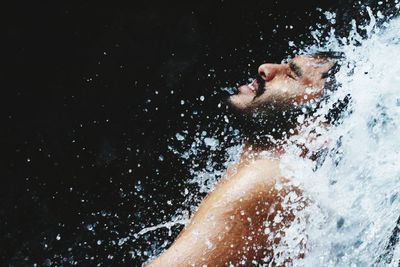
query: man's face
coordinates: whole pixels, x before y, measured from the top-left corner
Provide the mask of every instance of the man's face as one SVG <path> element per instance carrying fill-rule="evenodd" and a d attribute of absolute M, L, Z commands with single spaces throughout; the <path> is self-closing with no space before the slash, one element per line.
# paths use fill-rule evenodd
<path fill-rule="evenodd" d="M 275 107 L 286 106 L 300 105 L 308 103 L 322 96 L 324 84 L 326 79 L 324 74 L 330 70 L 334 63 L 327 60 L 310 56 L 302 55 L 294 58 L 286 64 L 263 64 L 257 69 L 260 77 L 249 84 L 240 86 L 237 94 L 230 96 L 229 101 L 232 106 L 239 110 L 246 111 L 253 111 L 261 109 L 265 106 L 271 106 Z"/>

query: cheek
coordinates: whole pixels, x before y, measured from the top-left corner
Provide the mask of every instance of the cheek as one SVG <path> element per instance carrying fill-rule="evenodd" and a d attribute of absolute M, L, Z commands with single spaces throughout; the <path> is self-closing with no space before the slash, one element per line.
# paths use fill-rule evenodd
<path fill-rule="evenodd" d="M 272 96 L 287 96 L 291 95 L 296 92 L 297 88 L 295 83 L 292 83 L 288 81 L 284 80 L 285 81 L 281 81 L 278 83 L 271 84 L 267 89 L 264 94 L 267 96 L 269 95 Z"/>
<path fill-rule="evenodd" d="M 323 90 L 322 88 L 314 87 L 306 87 L 304 88 L 303 89 L 301 94 L 300 94 L 296 97 L 296 101 L 300 103 L 306 103 L 310 101 L 314 100 L 322 96 L 323 92 Z"/>
<path fill-rule="evenodd" d="M 303 85 L 307 87 L 312 87 L 313 85 L 313 83 L 310 79 L 306 78 L 303 80 Z"/>
<path fill-rule="evenodd" d="M 271 95 L 275 97 L 281 98 L 285 98 L 288 100 L 295 98 L 300 94 L 304 94 L 304 89 L 305 87 L 298 83 L 296 82 L 287 81 L 283 82 L 277 87 L 271 90 Z"/>
<path fill-rule="evenodd" d="M 317 96 L 321 95 L 323 91 L 322 88 L 318 87 L 306 87 L 304 90 L 304 94 L 306 95 L 313 96 Z"/>

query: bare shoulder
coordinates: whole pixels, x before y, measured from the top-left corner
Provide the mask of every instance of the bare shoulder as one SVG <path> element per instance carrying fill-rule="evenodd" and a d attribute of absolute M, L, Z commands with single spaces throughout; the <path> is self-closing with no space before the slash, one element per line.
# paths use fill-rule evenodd
<path fill-rule="evenodd" d="M 281 179 L 281 176 L 279 164 L 280 164 L 279 160 L 271 159 L 259 159 L 257 160 L 253 160 L 239 163 L 234 166 L 234 171 L 228 169 L 227 174 L 224 178 L 228 180 L 232 180 L 232 182 L 238 182 L 242 180 L 249 182 L 255 182 L 259 180 L 266 182 L 273 182 L 277 180 Z"/>
<path fill-rule="evenodd" d="M 279 197 L 275 186 L 276 182 L 282 179 L 278 160 L 260 159 L 261 160 L 242 161 L 230 168 L 218 183 L 213 191 L 208 194 L 184 230 L 170 248 L 158 258 L 151 266 L 188 266 L 195 261 L 208 266 L 223 266 L 230 262 L 236 266 L 244 259 L 254 259 L 259 260 L 270 254 L 270 242 L 274 242 L 265 237 L 265 222 L 279 210 Z"/>
<path fill-rule="evenodd" d="M 267 192 L 271 192 L 275 187 L 275 183 L 284 179 L 281 175 L 278 160 L 264 159 L 259 159 L 246 162 L 242 162 L 235 165 L 228 169 L 226 173 L 217 186 L 214 192 L 216 197 L 224 199 L 230 199 L 255 197 L 261 194 L 265 197 Z"/>

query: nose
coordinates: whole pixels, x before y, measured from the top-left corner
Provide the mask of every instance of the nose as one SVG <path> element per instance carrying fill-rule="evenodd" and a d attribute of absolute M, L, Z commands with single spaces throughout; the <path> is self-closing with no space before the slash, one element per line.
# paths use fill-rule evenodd
<path fill-rule="evenodd" d="M 271 64 L 267 63 L 269 64 L 263 64 L 259 66 L 258 71 L 259 75 L 266 81 L 270 81 L 271 80 L 278 74 L 283 71 L 284 71 L 284 65 L 282 64 Z"/>

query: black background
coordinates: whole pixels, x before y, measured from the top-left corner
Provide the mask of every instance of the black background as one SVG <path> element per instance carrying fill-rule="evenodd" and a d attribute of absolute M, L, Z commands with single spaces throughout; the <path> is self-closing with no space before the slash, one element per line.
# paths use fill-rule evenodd
<path fill-rule="evenodd" d="M 182 192 L 189 175 L 190 162 L 183 161 L 168 148 L 184 149 L 198 130 L 205 130 L 217 134 L 218 129 L 224 128 L 224 109 L 218 110 L 215 105 L 221 101 L 220 87 L 238 84 L 253 76 L 259 64 L 265 61 L 278 62 L 284 57 L 295 53 L 288 45 L 288 40 L 310 42 L 309 31 L 319 22 L 326 23 L 317 7 L 338 12 L 336 28 L 345 33 L 350 19 L 366 17 L 365 9 L 353 5 L 351 1 L 285 1 L 256 0 L 252 1 L 149 1 L 136 2 L 129 6 L 83 1 L 78 2 L 56 1 L 19 2 L 13 7 L 5 7 L 5 28 L 2 32 L 2 65 L 1 124 L 2 170 L 0 182 L 0 266 L 30 266 L 35 263 L 41 266 L 67 266 L 75 264 L 79 266 L 137 266 L 152 256 L 143 251 L 155 251 L 151 244 L 161 245 L 164 240 L 173 240 L 180 228 L 175 226 L 170 237 L 166 229 L 149 236 L 117 244 L 120 239 L 145 227 L 168 221 L 185 198 Z M 187 130 L 189 138 L 182 142 L 176 141 L 175 134 Z M 386 1 L 382 6 L 374 4 L 384 10 L 389 10 Z"/>

